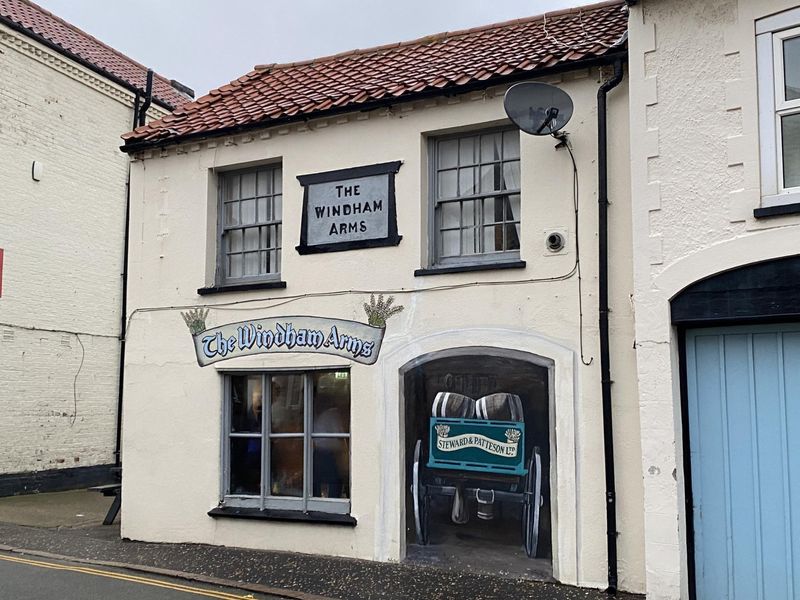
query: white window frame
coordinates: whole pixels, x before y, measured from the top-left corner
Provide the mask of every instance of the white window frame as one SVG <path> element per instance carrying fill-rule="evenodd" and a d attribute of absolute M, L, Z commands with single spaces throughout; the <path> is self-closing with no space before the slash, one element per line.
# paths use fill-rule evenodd
<path fill-rule="evenodd" d="M 800 203 L 800 186 L 787 188 L 783 184 L 783 154 L 781 120 L 783 116 L 800 113 L 800 100 L 785 101 L 783 53 L 783 40 L 800 36 L 800 7 L 774 15 L 756 22 L 756 43 L 758 83 L 761 183 L 762 200 L 761 204 L 762 208 Z"/>
<path fill-rule="evenodd" d="M 313 474 L 312 439 L 317 438 L 336 438 L 351 439 L 351 423 L 348 423 L 347 433 L 324 433 L 318 434 L 313 432 L 313 387 L 311 375 L 316 372 L 344 372 L 351 378 L 350 367 L 320 367 L 315 368 L 263 371 L 238 370 L 223 372 L 223 428 L 221 434 L 222 479 L 220 489 L 222 506 L 240 508 L 290 510 L 305 512 L 311 511 L 334 514 L 350 514 L 351 499 L 313 497 L 312 481 Z M 281 375 L 299 375 L 303 377 L 304 397 L 304 429 L 302 433 L 304 450 L 303 475 L 303 497 L 270 496 L 270 440 L 285 437 L 300 437 L 295 434 L 275 434 L 270 431 L 271 419 L 271 392 L 270 377 Z M 258 437 L 261 441 L 261 491 L 259 495 L 230 494 L 230 440 L 236 437 Z M 231 431 L 232 405 L 232 376 L 262 376 L 263 403 L 260 433 L 235 433 Z M 352 445 L 350 445 L 349 458 L 349 492 L 352 496 Z M 352 387 L 350 405 L 352 411 Z"/>

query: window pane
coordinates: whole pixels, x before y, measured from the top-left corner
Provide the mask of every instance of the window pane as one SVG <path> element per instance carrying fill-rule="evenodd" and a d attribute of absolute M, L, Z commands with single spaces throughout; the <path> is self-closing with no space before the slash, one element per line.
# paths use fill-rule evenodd
<path fill-rule="evenodd" d="M 519 225 L 511 224 L 507 224 L 505 227 L 505 246 L 504 250 L 517 250 L 520 248 L 519 237 Z"/>
<path fill-rule="evenodd" d="M 480 253 L 480 228 L 471 228 L 473 227 L 462 230 L 462 254 L 467 255 Z"/>
<path fill-rule="evenodd" d="M 262 170 L 257 172 L 257 195 L 259 196 L 272 195 L 272 170 Z"/>
<path fill-rule="evenodd" d="M 233 254 L 229 256 L 228 277 L 233 278 L 238 278 L 242 277 L 242 254 Z"/>
<path fill-rule="evenodd" d="M 250 376 L 231 376 L 231 432 L 251 432 L 260 433 L 261 429 L 262 401 L 262 378 L 260 374 Z"/>
<path fill-rule="evenodd" d="M 466 196 L 476 193 L 475 182 L 475 177 L 477 168 L 473 167 L 465 168 L 459 169 L 459 196 Z"/>
<path fill-rule="evenodd" d="M 241 189 L 240 198 L 251 198 L 255 197 L 256 183 L 256 176 L 255 172 L 241 174 Z"/>
<path fill-rule="evenodd" d="M 496 225 L 494 226 L 484 227 L 484 252 L 495 252 L 503 250 L 503 225 Z"/>
<path fill-rule="evenodd" d="M 506 221 L 520 221 L 520 195 L 512 195 L 507 197 L 506 212 Z"/>
<path fill-rule="evenodd" d="M 256 222 L 256 200 L 245 200 L 241 202 L 241 223 L 245 225 L 252 224 Z"/>
<path fill-rule="evenodd" d="M 462 210 L 462 226 L 465 227 L 477 224 L 476 223 L 476 209 L 480 202 L 480 200 L 469 200 L 461 202 Z"/>
<path fill-rule="evenodd" d="M 477 160 L 477 147 L 478 137 L 469 137 L 459 139 L 459 166 L 466 166 L 476 164 Z"/>
<path fill-rule="evenodd" d="M 304 398 L 303 375 L 277 375 L 271 377 L 271 432 L 276 433 L 303 433 Z"/>
<path fill-rule="evenodd" d="M 244 250 L 255 250 L 259 249 L 259 227 L 252 227 L 244 230 Z"/>
<path fill-rule="evenodd" d="M 263 222 L 267 221 L 271 219 L 270 202 L 269 198 L 259 198 L 257 201 L 257 222 Z"/>
<path fill-rule="evenodd" d="M 278 167 L 272 170 L 274 174 L 273 185 L 273 193 L 278 194 L 282 193 L 282 167 Z"/>
<path fill-rule="evenodd" d="M 313 488 L 312 492 L 314 497 L 331 498 L 349 498 L 349 439 L 337 438 L 314 438 L 313 443 Z"/>
<path fill-rule="evenodd" d="M 456 201 L 457 202 L 448 202 L 440 204 L 441 218 L 441 228 L 455 228 L 460 226 L 460 203 Z"/>
<path fill-rule="evenodd" d="M 503 189 L 510 190 L 520 190 L 520 165 L 519 161 L 513 161 L 504 163 L 503 164 Z"/>
<path fill-rule="evenodd" d="M 501 156 L 501 134 L 495 133 L 481 136 L 481 162 L 485 163 L 500 160 Z"/>
<path fill-rule="evenodd" d="M 520 157 L 519 136 L 519 131 L 515 129 L 503 132 L 503 160 L 517 159 Z"/>
<path fill-rule="evenodd" d="M 458 140 L 454 139 L 440 142 L 438 145 L 438 150 L 439 154 L 438 159 L 438 168 L 441 169 L 456 167 L 458 160 Z"/>
<path fill-rule="evenodd" d="M 231 202 L 226 204 L 225 205 L 225 225 L 239 225 L 239 202 Z"/>
<path fill-rule="evenodd" d="M 480 184 L 480 188 L 481 192 L 486 192 L 501 191 L 501 171 L 502 167 L 500 163 L 485 165 L 481 167 Z"/>
<path fill-rule="evenodd" d="M 312 375 L 313 395 L 313 433 L 347 433 L 350 429 L 350 382 L 349 373 L 345 371 L 338 372 L 317 372 Z"/>
<path fill-rule="evenodd" d="M 295 438 L 280 438 L 271 440 L 270 452 L 270 471 L 271 475 L 270 492 L 272 496 L 303 496 L 303 437 Z"/>
<path fill-rule="evenodd" d="M 787 39 L 783 42 L 785 99 L 788 101 L 800 99 L 800 36 Z"/>
<path fill-rule="evenodd" d="M 222 175 L 223 180 L 224 200 L 235 200 L 239 198 L 239 183 L 240 179 L 238 175 L 230 175 L 226 176 Z"/>
<path fill-rule="evenodd" d="M 282 195 L 278 195 L 273 198 L 273 213 L 272 220 L 280 221 L 282 217 Z"/>
<path fill-rule="evenodd" d="M 441 256 L 455 256 L 459 255 L 459 244 L 460 230 L 453 230 L 451 231 L 443 231 L 441 234 Z"/>
<path fill-rule="evenodd" d="M 438 174 L 437 198 L 453 198 L 457 196 L 457 170 L 452 170 L 450 171 L 443 171 Z"/>
<path fill-rule="evenodd" d="M 261 438 L 230 438 L 230 494 L 260 495 L 261 491 Z"/>
<path fill-rule="evenodd" d="M 489 224 L 503 221 L 503 211 L 501 199 L 497 198 L 484 198 L 483 215 L 483 224 Z"/>
<path fill-rule="evenodd" d="M 280 264 L 281 250 L 275 250 L 270 252 L 270 264 L 269 273 L 280 273 Z"/>
<path fill-rule="evenodd" d="M 782 128 L 782 139 L 783 173 L 784 187 L 788 188 L 800 186 L 800 113 L 788 115 L 781 118 Z"/>
<path fill-rule="evenodd" d="M 242 230 L 238 229 L 236 230 L 232 230 L 226 233 L 228 240 L 228 252 L 242 252 L 242 245 L 243 235 Z"/>
<path fill-rule="evenodd" d="M 254 276 L 259 274 L 259 252 L 249 252 L 244 254 L 244 276 Z"/>

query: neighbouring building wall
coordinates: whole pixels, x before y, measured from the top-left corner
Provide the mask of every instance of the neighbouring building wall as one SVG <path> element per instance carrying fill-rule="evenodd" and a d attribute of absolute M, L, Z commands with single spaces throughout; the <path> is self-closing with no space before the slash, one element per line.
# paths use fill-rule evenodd
<path fill-rule="evenodd" d="M 118 387 L 121 281 L 128 158 L 118 150 L 120 134 L 131 128 L 133 95 L 62 56 L 5 27 L 0 27 L 0 210 L 0 245 L 5 253 L 0 314 L 0 474 L 7 474 L 113 463 Z M 44 167 L 40 182 L 32 179 L 32 164 L 35 160 Z"/>
<path fill-rule="evenodd" d="M 602 421 L 597 326 L 596 94 L 600 79 L 598 70 L 566 75 L 560 84 L 573 98 L 577 109 L 569 127 L 580 176 L 584 341 L 586 365 L 581 365 L 577 278 L 491 286 L 481 283 L 557 277 L 569 273 L 575 263 L 572 165 L 565 151 L 554 151 L 555 140 L 521 135 L 522 186 L 522 269 L 414 277 L 426 257 L 427 183 L 426 135 L 505 123 L 501 89 L 403 105 L 145 152 L 132 164 L 131 323 L 126 358 L 125 401 L 123 536 L 138 540 L 207 543 L 391 560 L 403 558 L 405 543 L 405 464 L 398 368 L 423 353 L 461 346 L 496 346 L 528 351 L 555 360 L 554 437 L 553 500 L 555 576 L 566 583 L 606 587 L 606 535 Z M 202 369 L 197 365 L 190 336 L 177 307 L 209 304 L 209 326 L 255 318 L 303 313 L 364 321 L 362 293 L 323 297 L 315 294 L 335 290 L 413 290 L 478 282 L 462 289 L 395 294 L 406 310 L 391 320 L 377 365 L 352 364 L 352 514 L 359 520 L 356 528 L 207 517 L 220 500 L 221 369 L 347 365 L 339 358 L 289 354 L 245 357 Z M 633 344 L 627 89 L 627 81 L 610 94 L 611 252 L 611 322 L 619 511 L 621 588 L 641 592 L 644 584 L 639 425 Z M 213 284 L 217 201 L 216 170 L 281 159 L 283 167 L 283 277 L 287 289 L 198 297 L 196 289 Z M 297 254 L 303 191 L 295 176 L 402 159 L 396 182 L 398 229 L 403 238 L 399 246 L 304 256 Z M 554 256 L 544 248 L 544 230 L 565 227 L 570 238 L 567 251 Z"/>
<path fill-rule="evenodd" d="M 800 246 L 800 219 L 797 215 L 755 220 L 753 210 L 761 206 L 755 20 L 795 6 L 796 0 L 643 0 L 630 9 L 630 113 L 636 338 L 644 484 L 646 578 L 648 599 L 657 600 L 687 597 L 686 515 L 684 509 L 678 351 L 676 334 L 670 323 L 669 300 L 688 285 L 703 278 L 740 265 L 797 253 Z"/>

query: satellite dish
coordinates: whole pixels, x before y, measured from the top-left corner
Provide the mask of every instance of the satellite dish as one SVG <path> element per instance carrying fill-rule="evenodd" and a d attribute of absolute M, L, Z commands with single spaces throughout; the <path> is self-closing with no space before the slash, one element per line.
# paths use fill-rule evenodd
<path fill-rule="evenodd" d="M 522 82 L 514 85 L 507 90 L 504 99 L 504 107 L 507 115 L 522 131 L 534 135 L 549 135 L 563 128 L 570 119 L 573 113 L 573 103 L 569 95 L 561 89 L 550 84 L 535 82 Z"/>

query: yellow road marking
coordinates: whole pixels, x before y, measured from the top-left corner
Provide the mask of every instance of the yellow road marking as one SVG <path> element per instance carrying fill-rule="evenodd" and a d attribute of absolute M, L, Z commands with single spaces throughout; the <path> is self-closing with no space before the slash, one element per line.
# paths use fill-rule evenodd
<path fill-rule="evenodd" d="M 74 566 L 0 555 L 0 560 L 30 565 L 49 569 L 70 571 L 147 585 L 175 590 L 215 598 L 229 600 L 245 600 L 254 598 L 253 594 L 238 595 L 220 591 L 209 590 L 155 579 L 87 567 Z"/>

